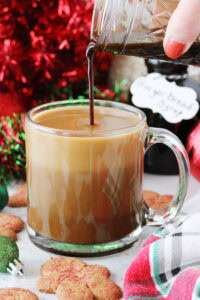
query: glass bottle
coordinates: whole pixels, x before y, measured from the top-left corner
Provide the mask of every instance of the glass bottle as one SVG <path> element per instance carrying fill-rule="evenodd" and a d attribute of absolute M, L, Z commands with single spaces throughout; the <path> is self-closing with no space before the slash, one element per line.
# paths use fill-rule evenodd
<path fill-rule="evenodd" d="M 130 93 L 129 94 L 129 104 L 130 104 L 144 111 L 147 117 L 147 122 L 150 127 L 158 127 L 168 129 L 179 137 L 184 145 L 186 146 L 187 142 L 187 138 L 190 132 L 196 125 L 200 118 L 200 112 L 199 108 L 200 98 L 200 84 L 192 78 L 188 76 L 188 67 L 189 66 L 150 59 L 145 61 L 148 72 L 147 76 L 140 77 L 132 84 Z M 178 174 L 178 166 L 175 157 L 169 148 L 164 145 L 156 144 L 146 152 L 145 159 L 144 168 L 146 172 L 157 174 L 164 174 L 169 175 Z M 157 95 L 156 109 L 154 110 L 154 103 L 156 100 Z M 159 103 L 162 103 L 162 107 L 159 110 Z M 183 116 L 179 117 L 181 111 Z M 177 109 L 177 117 L 175 111 Z"/>
<path fill-rule="evenodd" d="M 96 0 L 94 8 L 91 35 L 91 39 L 95 44 L 96 51 L 110 51 L 119 55 L 126 55 L 137 56 L 147 58 L 152 58 L 162 60 L 170 60 L 165 54 L 163 48 L 163 41 L 167 25 L 172 13 L 176 8 L 180 0 Z M 178 62 L 187 64 L 200 65 L 200 48 L 199 39 L 196 41 L 188 52 L 176 60 Z"/>

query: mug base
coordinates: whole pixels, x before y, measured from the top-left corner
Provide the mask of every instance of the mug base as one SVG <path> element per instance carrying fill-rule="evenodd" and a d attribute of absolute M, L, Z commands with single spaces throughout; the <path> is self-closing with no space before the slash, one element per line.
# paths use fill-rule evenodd
<path fill-rule="evenodd" d="M 27 228 L 28 234 L 30 239 L 35 245 L 43 250 L 53 253 L 58 254 L 70 256 L 85 257 L 94 257 L 114 254 L 122 251 L 129 248 L 138 241 L 140 235 L 142 230 L 140 225 L 136 230 L 125 237 L 119 240 L 107 243 L 90 245 L 84 245 L 72 244 L 56 241 L 47 237 L 43 236 L 35 231 L 27 224 Z"/>

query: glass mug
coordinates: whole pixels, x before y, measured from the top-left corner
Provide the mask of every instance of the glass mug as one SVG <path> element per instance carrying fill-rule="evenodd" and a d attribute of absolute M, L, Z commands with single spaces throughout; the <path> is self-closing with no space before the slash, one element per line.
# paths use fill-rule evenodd
<path fill-rule="evenodd" d="M 97 51 L 111 51 L 116 54 L 121 55 L 127 55 L 164 60 L 174 61 L 166 56 L 163 47 L 163 40 L 168 22 L 173 12 L 176 8 L 180 0 L 99 0 L 95 0 L 95 5 L 93 15 L 93 19 L 91 31 L 91 39 L 94 43 Z M 189 51 L 175 61 L 180 63 L 198 65 L 200 64 L 200 48 L 199 37 Z"/>
<path fill-rule="evenodd" d="M 76 100 L 51 103 L 34 108 L 26 115 L 26 146 L 27 168 L 28 198 L 28 232 L 32 241 L 38 246 L 52 252 L 65 254 L 90 256 L 111 253 L 127 248 L 137 241 L 144 224 L 162 224 L 174 218 L 181 209 L 187 191 L 189 168 L 186 150 L 177 137 L 167 130 L 155 128 L 147 128 L 146 117 L 143 112 L 128 105 L 111 101 L 95 100 L 95 112 L 96 120 L 102 116 L 104 122 L 115 120 L 115 129 L 102 129 L 89 130 L 90 125 L 84 123 L 83 126 L 88 126 L 88 130 L 73 130 L 74 122 L 69 130 L 63 130 L 61 122 L 54 127 L 44 122 L 54 121 L 65 115 L 65 119 L 73 116 L 75 110 L 85 114 L 85 119 L 89 120 L 89 100 Z M 164 143 L 173 150 L 179 165 L 179 190 L 177 195 L 166 208 L 160 211 L 156 211 L 143 204 L 142 195 L 143 162 L 145 152 L 148 148 L 157 143 Z M 127 121 L 127 126 L 123 127 L 121 121 L 122 119 Z M 81 122 L 81 116 L 77 122 Z"/>

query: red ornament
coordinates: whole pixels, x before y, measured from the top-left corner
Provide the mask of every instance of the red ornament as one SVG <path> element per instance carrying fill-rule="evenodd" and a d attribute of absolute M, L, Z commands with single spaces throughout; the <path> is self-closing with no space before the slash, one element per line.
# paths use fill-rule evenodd
<path fill-rule="evenodd" d="M 200 181 L 200 120 L 194 129 L 193 129 L 188 138 L 187 149 L 188 154 L 190 159 L 191 172 L 194 177 L 198 180 Z"/>

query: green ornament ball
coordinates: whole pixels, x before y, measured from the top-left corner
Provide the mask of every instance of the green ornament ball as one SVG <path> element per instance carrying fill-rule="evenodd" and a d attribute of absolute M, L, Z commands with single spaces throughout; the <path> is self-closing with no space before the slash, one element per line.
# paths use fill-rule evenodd
<path fill-rule="evenodd" d="M 0 236 L 0 272 L 7 272 L 7 268 L 9 265 L 9 263 L 12 263 L 16 258 L 18 261 L 19 255 L 19 250 L 17 244 L 13 240 L 8 237 L 4 236 Z"/>
<path fill-rule="evenodd" d="M 7 205 L 8 201 L 8 192 L 6 186 L 4 184 L 0 184 L 0 210 L 1 210 Z"/>

